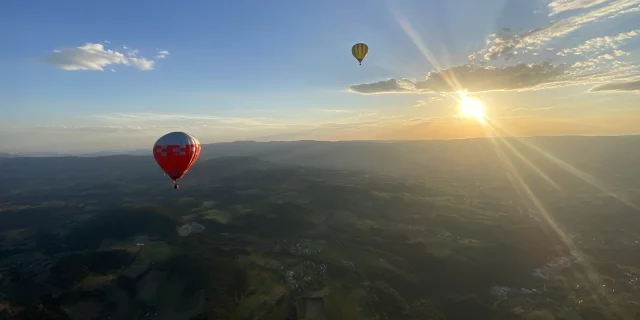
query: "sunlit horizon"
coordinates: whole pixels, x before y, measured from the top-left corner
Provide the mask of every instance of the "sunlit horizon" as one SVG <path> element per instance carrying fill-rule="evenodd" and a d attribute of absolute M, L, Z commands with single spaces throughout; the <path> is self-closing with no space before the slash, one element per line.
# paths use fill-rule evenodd
<path fill-rule="evenodd" d="M 155 13 L 141 19 L 126 12 L 112 11 L 80 29 L 53 21 L 45 21 L 18 2 L 6 9 L 7 30 L 16 30 L 7 40 L 9 50 L 0 63 L 6 72 L 1 73 L 0 104 L 7 108 L 0 121 L 0 152 L 30 152 L 64 150 L 113 150 L 144 148 L 169 131 L 187 131 L 205 143 L 240 141 L 458 139 L 484 136 L 487 119 L 508 128 L 515 136 L 604 135 L 640 134 L 640 111 L 637 107 L 640 73 L 640 29 L 627 18 L 638 14 L 635 0 L 606 1 L 598 5 L 584 5 L 580 2 L 468 1 L 442 4 L 382 1 L 346 5 L 355 10 L 367 9 L 355 19 L 342 17 L 344 3 L 333 0 L 323 4 L 298 3 L 295 10 L 278 5 L 255 5 L 268 12 L 260 15 L 266 24 L 258 30 L 242 28 L 222 12 L 241 9 L 238 4 L 204 4 L 182 7 L 158 4 Z M 80 18 L 79 12 L 94 12 L 88 5 L 58 6 L 43 3 L 42 12 L 52 12 L 72 22 Z M 351 54 L 351 45 L 360 42 L 367 43 L 369 50 L 361 66 Z M 180 12 L 189 17 L 169 29 L 161 12 Z M 317 12 L 296 29 L 287 27 L 300 16 L 292 12 Z M 24 23 L 45 24 L 47 28 L 22 28 Z M 112 18 L 127 22 L 113 27 Z M 28 45 L 19 38 L 29 39 L 39 45 Z M 206 38 L 201 35 L 203 28 L 210 32 Z M 462 106 L 460 92 L 465 92 Z"/>

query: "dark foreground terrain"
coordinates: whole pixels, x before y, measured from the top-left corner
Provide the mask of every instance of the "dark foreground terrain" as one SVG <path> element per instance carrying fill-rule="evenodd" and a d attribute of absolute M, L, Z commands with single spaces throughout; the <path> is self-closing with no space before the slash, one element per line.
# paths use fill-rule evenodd
<path fill-rule="evenodd" d="M 640 319 L 640 212 L 633 207 L 640 202 L 640 158 L 631 149 L 639 139 L 624 138 L 581 138 L 582 146 L 570 141 L 562 150 L 574 157 L 561 163 L 527 149 L 493 148 L 488 141 L 451 142 L 445 154 L 433 148 L 420 159 L 416 148 L 397 145 L 398 154 L 388 154 L 389 145 L 372 153 L 369 164 L 363 156 L 361 171 L 338 170 L 340 154 L 322 154 L 325 163 L 273 159 L 275 151 L 240 157 L 202 158 L 188 174 L 176 192 L 149 156 L 130 156 L 35 158 L 0 158 L 0 319 L 569 319 Z M 329 167 L 333 169 L 293 166 L 291 162 Z M 358 169 L 353 161 L 345 166 Z M 544 177 L 532 167 L 543 169 Z"/>

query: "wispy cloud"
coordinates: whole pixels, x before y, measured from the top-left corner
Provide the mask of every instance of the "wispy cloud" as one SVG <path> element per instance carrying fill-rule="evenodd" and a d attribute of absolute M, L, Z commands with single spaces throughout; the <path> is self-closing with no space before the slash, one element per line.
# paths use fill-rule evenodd
<path fill-rule="evenodd" d="M 615 82 L 599 85 L 595 87 L 589 90 L 593 92 L 605 91 L 609 91 L 632 92 L 636 92 L 640 93 L 640 80 L 633 81 L 625 81 Z"/>
<path fill-rule="evenodd" d="M 210 126 L 213 125 L 234 127 L 232 126 L 266 127 L 277 127 L 287 125 L 287 123 L 273 121 L 266 118 L 252 118 L 226 117 L 210 115 L 188 114 L 168 114 L 146 113 L 111 113 L 107 114 L 102 114 L 87 116 L 86 119 L 95 120 L 112 123 L 135 123 L 139 126 L 146 126 L 159 123 L 175 123 L 179 125 L 185 122 L 196 125 Z"/>
<path fill-rule="evenodd" d="M 562 19 L 522 34 L 515 34 L 507 33 L 490 35 L 486 48 L 470 56 L 470 60 L 474 61 L 479 58 L 486 61 L 494 60 L 500 58 L 510 58 L 520 53 L 536 51 L 540 49 L 542 45 L 556 38 L 564 37 L 588 24 L 610 20 L 629 13 L 640 12 L 640 0 L 618 0 L 607 2 L 604 6 L 579 14 Z M 569 4 L 573 4 L 569 7 L 575 7 L 580 3 L 584 4 L 590 1 L 562 1 L 562 3 Z M 592 7 L 596 4 L 585 7 L 584 8 Z"/>
<path fill-rule="evenodd" d="M 350 113 L 353 112 L 348 110 L 332 109 L 320 109 L 319 111 L 323 112 L 332 113 Z"/>
<path fill-rule="evenodd" d="M 135 57 L 139 54 L 139 50 L 138 49 L 134 49 L 130 51 L 127 54 L 128 57 Z"/>
<path fill-rule="evenodd" d="M 375 113 L 370 112 L 357 114 L 329 121 L 316 121 L 312 120 L 302 121 L 281 119 L 257 118 L 227 117 L 213 115 L 183 114 L 128 113 L 115 113 L 94 115 L 85 117 L 85 122 L 93 122 L 98 124 L 92 127 L 151 128 L 147 130 L 157 130 L 157 128 L 180 127 L 187 127 L 191 130 L 198 130 L 223 129 L 227 131 L 245 131 L 249 132 L 293 130 L 308 128 L 325 127 L 329 125 L 348 125 L 356 123 L 378 123 L 388 121 L 396 121 L 401 118 L 397 115 L 391 116 L 379 116 Z"/>
<path fill-rule="evenodd" d="M 552 16 L 563 12 L 582 9 L 586 9 L 606 2 L 611 0 L 553 0 L 548 6 L 550 10 L 549 15 Z"/>
<path fill-rule="evenodd" d="M 546 110 L 550 110 L 556 108 L 554 107 L 542 107 L 540 108 L 520 108 L 512 109 L 511 111 L 515 112 L 520 111 L 533 111 Z"/>
<path fill-rule="evenodd" d="M 85 45 L 77 47 L 71 47 L 56 49 L 47 57 L 43 61 L 48 64 L 63 70 L 72 71 L 80 70 L 99 71 L 104 71 L 105 66 L 116 65 L 124 65 L 133 66 L 138 69 L 145 71 L 153 69 L 155 62 L 147 58 L 138 56 L 138 50 L 133 50 L 125 54 L 115 50 L 106 49 L 102 44 L 90 43 L 86 43 Z"/>
<path fill-rule="evenodd" d="M 133 133 L 137 132 L 152 131 L 158 127 L 149 127 L 127 126 L 91 126 L 81 125 L 79 126 L 45 126 L 37 127 L 38 129 L 43 130 L 65 132 L 84 132 L 105 133 L 109 133 L 128 132 Z"/>
<path fill-rule="evenodd" d="M 640 36 L 640 29 L 639 29 L 621 33 L 615 36 L 609 36 L 594 38 L 586 41 L 582 44 L 576 47 L 562 50 L 556 54 L 560 56 L 566 56 L 567 54 L 582 55 L 586 55 L 600 52 L 603 50 L 610 49 L 614 56 L 620 56 L 627 55 L 628 53 L 618 49 L 618 46 L 635 37 Z"/>
<path fill-rule="evenodd" d="M 438 94 L 440 95 L 431 96 L 424 99 L 419 100 L 412 106 L 415 107 L 426 107 L 433 103 L 447 99 L 447 95 L 443 94 Z"/>
<path fill-rule="evenodd" d="M 163 59 L 166 58 L 167 55 L 170 55 L 169 51 L 165 50 L 161 50 L 159 48 L 156 54 L 155 58 L 159 59 Z"/>

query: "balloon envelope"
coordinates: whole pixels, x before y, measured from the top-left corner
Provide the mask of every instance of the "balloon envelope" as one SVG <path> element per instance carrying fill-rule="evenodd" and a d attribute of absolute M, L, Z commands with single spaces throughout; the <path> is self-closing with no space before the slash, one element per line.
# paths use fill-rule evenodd
<path fill-rule="evenodd" d="M 200 154 L 201 148 L 199 141 L 195 137 L 183 132 L 172 132 L 163 136 L 156 141 L 153 150 L 154 158 L 160 167 L 174 182 L 178 179 L 182 178 L 184 175 L 195 162 Z"/>
<path fill-rule="evenodd" d="M 366 44 L 362 43 L 356 43 L 352 48 L 352 55 L 361 63 L 362 61 L 366 56 L 368 52 L 368 47 Z"/>

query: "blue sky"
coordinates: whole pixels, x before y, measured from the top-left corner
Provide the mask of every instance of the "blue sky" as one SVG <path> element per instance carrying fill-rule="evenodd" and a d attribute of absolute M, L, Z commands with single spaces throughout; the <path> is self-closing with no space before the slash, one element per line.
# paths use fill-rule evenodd
<path fill-rule="evenodd" d="M 11 138 L 1 140 L 0 151 L 16 152 L 53 150 L 70 151 L 145 148 L 164 132 L 178 130 L 190 132 L 204 142 L 243 140 L 294 139 L 338 140 L 343 139 L 458 138 L 457 90 L 467 90 L 470 95 L 485 102 L 486 113 L 516 129 L 532 126 L 532 121 L 565 118 L 590 123 L 586 116 L 628 119 L 639 115 L 632 109 L 639 89 L 640 0 L 440 0 L 256 1 L 135 1 L 14 1 L 0 4 L 0 38 L 5 49 L 0 51 L 0 102 L 3 110 L 0 133 Z M 361 67 L 350 54 L 350 47 L 357 42 L 366 42 L 371 50 Z M 632 130 L 619 122 L 620 132 L 592 130 L 593 124 L 585 125 L 582 134 L 625 134 Z M 438 122 L 439 134 L 415 130 L 416 123 L 429 127 Z M 553 134 L 574 133 L 551 129 L 532 134 Z M 443 73 L 455 80 L 448 84 L 439 79 Z"/>

